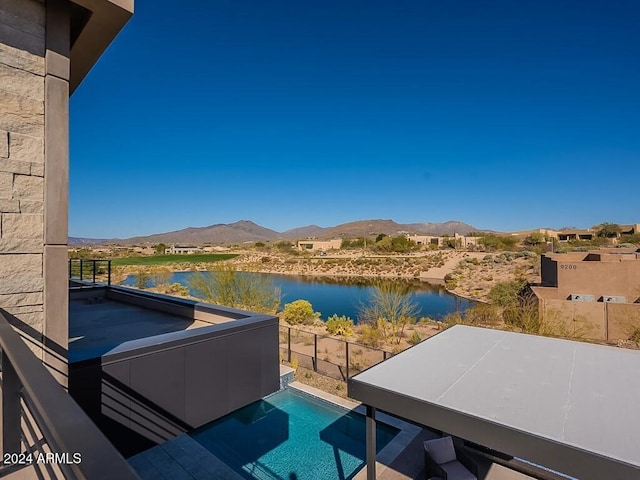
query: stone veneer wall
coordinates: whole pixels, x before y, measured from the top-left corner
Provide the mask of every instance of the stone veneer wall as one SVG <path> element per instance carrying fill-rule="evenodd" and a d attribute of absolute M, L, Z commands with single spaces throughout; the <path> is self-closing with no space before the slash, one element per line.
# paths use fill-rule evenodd
<path fill-rule="evenodd" d="M 35 344 L 28 342 L 43 359 L 41 345 L 44 326 L 44 194 L 45 155 L 44 148 L 45 126 L 45 29 L 46 15 L 44 3 L 36 0 L 8 0 L 0 2 L 0 307 L 28 326 L 18 327 L 27 339 L 35 340 Z"/>
<path fill-rule="evenodd" d="M 14 325 L 29 345 L 63 385 L 67 383 L 68 310 L 67 240 L 68 218 L 68 117 L 70 54 L 70 3 L 66 0 L 1 0 L 0 5 L 0 308 L 13 316 Z"/>

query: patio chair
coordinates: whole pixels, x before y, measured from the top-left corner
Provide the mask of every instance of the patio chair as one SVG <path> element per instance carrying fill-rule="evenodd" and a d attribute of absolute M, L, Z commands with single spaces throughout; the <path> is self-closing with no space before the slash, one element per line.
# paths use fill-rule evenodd
<path fill-rule="evenodd" d="M 439 478 L 443 480 L 477 480 L 477 465 L 460 449 L 455 449 L 452 437 L 448 436 L 441 438 L 425 441 L 424 446 L 425 465 L 426 479 Z"/>

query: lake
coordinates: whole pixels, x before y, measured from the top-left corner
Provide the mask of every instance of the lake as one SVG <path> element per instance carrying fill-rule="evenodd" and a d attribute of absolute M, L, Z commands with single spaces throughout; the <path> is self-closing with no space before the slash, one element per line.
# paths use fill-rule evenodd
<path fill-rule="evenodd" d="M 329 277 L 295 276 L 259 273 L 243 273 L 247 275 L 262 275 L 269 276 L 274 286 L 280 289 L 282 296 L 282 305 L 298 299 L 308 300 L 313 306 L 314 310 L 321 312 L 321 318 L 325 319 L 334 314 L 345 315 L 357 320 L 359 306 L 367 303 L 371 293 L 375 289 L 371 285 L 372 279 L 359 278 Z M 442 286 L 434 285 L 418 280 L 409 280 L 412 299 L 419 307 L 419 316 L 429 317 L 433 319 L 440 319 L 447 314 L 458 311 L 465 311 L 476 303 L 451 294 Z M 195 272 L 174 272 L 169 283 L 178 283 L 189 287 L 189 279 Z M 122 285 L 131 286 L 135 284 L 135 275 L 129 275 Z M 191 294 L 195 296 L 195 292 L 190 289 Z"/>

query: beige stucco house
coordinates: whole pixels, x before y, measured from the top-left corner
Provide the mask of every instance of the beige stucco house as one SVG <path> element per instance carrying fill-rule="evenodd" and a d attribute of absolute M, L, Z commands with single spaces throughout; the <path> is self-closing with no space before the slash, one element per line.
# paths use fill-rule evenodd
<path fill-rule="evenodd" d="M 479 246 L 478 240 L 479 242 L 480 237 L 473 237 L 465 236 L 455 233 L 453 237 L 420 235 L 416 234 L 407 234 L 406 238 L 414 242 L 419 245 L 426 246 L 444 247 L 450 239 L 455 241 L 456 248 L 468 249 L 470 247 L 475 247 Z"/>
<path fill-rule="evenodd" d="M 541 285 L 531 287 L 538 300 L 542 317 L 550 321 L 562 321 L 572 329 L 579 330 L 588 338 L 610 341 L 619 340 L 627 340 L 635 327 L 640 328 L 640 271 L 640 253 L 632 249 L 611 249 L 602 251 L 555 254 L 546 254 L 541 257 Z"/>
<path fill-rule="evenodd" d="M 343 241 L 340 238 L 329 240 L 300 240 L 296 242 L 297 249 L 301 251 L 315 252 L 333 250 L 337 250 L 341 248 L 342 242 Z"/>

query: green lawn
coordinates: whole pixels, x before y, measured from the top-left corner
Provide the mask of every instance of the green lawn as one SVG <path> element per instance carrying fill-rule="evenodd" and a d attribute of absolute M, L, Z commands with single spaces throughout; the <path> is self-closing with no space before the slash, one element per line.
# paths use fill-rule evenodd
<path fill-rule="evenodd" d="M 215 262 L 230 259 L 239 256 L 236 254 L 193 254 L 189 255 L 160 255 L 137 257 L 116 258 L 112 260 L 112 266 L 138 265 L 151 265 L 174 264 L 181 264 L 204 263 Z"/>

